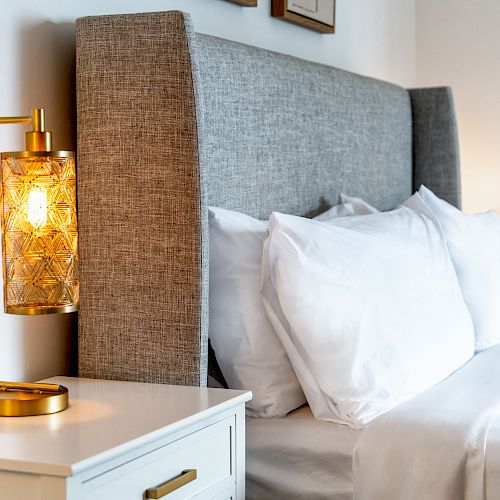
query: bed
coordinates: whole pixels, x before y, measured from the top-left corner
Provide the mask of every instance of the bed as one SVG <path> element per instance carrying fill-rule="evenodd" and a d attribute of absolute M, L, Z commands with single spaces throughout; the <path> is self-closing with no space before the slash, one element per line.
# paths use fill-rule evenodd
<path fill-rule="evenodd" d="M 81 271 L 81 307 L 79 317 L 79 376 L 164 383 L 206 385 L 208 372 L 221 376 L 208 346 L 208 206 L 223 207 L 266 220 L 272 211 L 311 217 L 335 204 L 342 191 L 361 197 L 380 210 L 389 210 L 405 200 L 422 183 L 443 199 L 460 207 L 460 173 L 455 116 L 450 88 L 407 89 L 344 71 L 195 32 L 188 16 L 181 11 L 82 18 L 77 23 L 78 170 L 78 205 Z M 247 419 L 247 498 L 332 498 L 345 500 L 353 497 L 353 455 L 355 470 L 365 472 L 369 454 L 354 456 L 354 450 L 364 432 L 314 419 L 306 405 L 279 420 Z M 492 425 L 488 482 L 480 481 L 495 499 L 497 426 Z M 368 481 L 357 486 L 357 498 L 387 499 L 384 490 L 367 494 Z M 412 433 L 414 422 L 403 418 L 395 424 L 402 436 Z M 379 461 L 371 474 L 379 477 L 396 465 Z M 473 365 L 470 374 L 482 380 L 486 375 Z M 481 498 L 471 485 L 468 498 Z M 498 354 L 487 353 L 492 367 Z M 476 473 L 484 463 L 474 457 Z M 433 393 L 426 396 L 431 402 L 440 397 Z M 416 401 L 418 412 L 428 403 Z"/>

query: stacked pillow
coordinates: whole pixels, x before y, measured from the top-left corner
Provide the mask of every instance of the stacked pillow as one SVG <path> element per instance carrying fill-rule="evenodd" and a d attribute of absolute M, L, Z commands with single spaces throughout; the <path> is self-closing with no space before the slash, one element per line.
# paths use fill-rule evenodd
<path fill-rule="evenodd" d="M 209 241 L 210 245 L 209 290 L 209 337 L 220 368 L 229 388 L 251 390 L 253 395 L 246 407 L 247 415 L 264 417 L 280 417 L 303 404 L 305 397 L 285 352 L 268 319 L 260 299 L 260 273 L 263 244 L 267 236 L 267 223 L 237 212 L 218 208 L 209 208 Z"/>
<path fill-rule="evenodd" d="M 269 224 L 269 236 L 264 248 L 262 270 L 262 293 L 266 310 L 296 372 L 314 416 L 320 419 L 346 424 L 358 429 L 377 416 L 442 380 L 470 359 L 474 351 L 474 337 L 471 319 L 464 302 L 445 240 L 431 219 L 407 207 L 390 212 L 344 219 L 327 224 L 297 217 L 273 213 Z"/>
<path fill-rule="evenodd" d="M 419 190 L 401 205 L 415 210 L 433 219 L 445 236 L 464 299 L 472 317 L 475 333 L 475 348 L 477 352 L 500 343 L 500 216 L 493 211 L 477 214 L 465 214 L 452 205 L 439 198 L 430 190 L 422 185 Z M 341 195 L 341 203 L 355 203 L 359 210 L 377 212 L 377 210 L 361 199 Z"/>
<path fill-rule="evenodd" d="M 275 417 L 284 415 L 307 401 L 316 417 L 360 428 L 375 417 L 443 379 L 466 362 L 474 353 L 474 327 L 476 351 L 500 342 L 500 307 L 500 217 L 493 213 L 470 216 L 463 214 L 423 187 L 397 210 L 382 214 L 361 199 L 344 197 L 341 204 L 314 220 L 274 213 L 268 224 L 236 212 L 214 208 L 209 211 L 210 241 L 210 337 L 223 374 L 230 388 L 251 389 L 255 397 L 247 408 L 249 415 Z M 262 286 L 262 303 L 258 293 Z"/>
<path fill-rule="evenodd" d="M 425 186 L 421 186 L 419 190 L 403 204 L 421 212 L 431 211 L 437 219 L 446 237 L 450 254 L 454 265 L 464 298 L 472 317 L 475 331 L 475 349 L 479 351 L 500 343 L 500 216 L 493 211 L 473 215 L 465 214 L 445 201 L 439 198 Z"/>

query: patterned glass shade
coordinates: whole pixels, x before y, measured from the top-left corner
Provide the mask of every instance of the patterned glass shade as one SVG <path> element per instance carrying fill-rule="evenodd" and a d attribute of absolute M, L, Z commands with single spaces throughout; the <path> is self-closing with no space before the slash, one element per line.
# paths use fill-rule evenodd
<path fill-rule="evenodd" d="M 73 152 L 46 152 L 2 153 L 2 241 L 5 312 L 16 314 L 38 314 L 72 312 L 77 310 L 79 299 L 77 246 L 78 242 L 76 204 L 76 185 L 75 164 Z"/>

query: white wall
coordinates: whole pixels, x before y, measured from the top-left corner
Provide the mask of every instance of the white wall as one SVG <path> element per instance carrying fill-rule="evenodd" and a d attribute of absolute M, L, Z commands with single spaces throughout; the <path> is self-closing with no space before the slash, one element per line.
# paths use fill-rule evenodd
<path fill-rule="evenodd" d="M 453 89 L 458 120 L 462 167 L 463 207 L 465 211 L 476 212 L 493 208 L 500 212 L 500 2 L 496 0 L 416 0 L 417 66 L 417 85 L 450 85 Z"/>
<path fill-rule="evenodd" d="M 259 8 L 244 8 L 222 0 L 43 0 L 2 1 L 1 9 L 0 59 L 2 63 L 0 85 L 0 115 L 28 114 L 31 107 L 46 107 L 47 125 L 54 132 L 57 149 L 74 148 L 74 128 L 70 119 L 74 112 L 74 92 L 72 76 L 74 61 L 74 20 L 80 16 L 116 13 L 181 9 L 191 13 L 196 30 L 324 63 L 409 86 L 415 82 L 415 33 L 414 0 L 337 0 L 337 34 L 322 35 L 270 17 L 270 0 L 259 0 Z M 74 317 L 62 316 L 24 318 L 0 314 L 0 379 L 37 379 L 67 371 L 69 353 L 68 340 L 74 337 Z M 0 129 L 0 152 L 23 149 L 22 128 L 11 126 Z"/>

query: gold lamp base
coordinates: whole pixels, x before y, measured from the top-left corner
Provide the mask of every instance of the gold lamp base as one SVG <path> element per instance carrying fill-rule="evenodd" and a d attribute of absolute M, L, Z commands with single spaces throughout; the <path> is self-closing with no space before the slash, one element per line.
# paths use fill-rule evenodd
<path fill-rule="evenodd" d="M 0 416 L 9 417 L 42 415 L 56 413 L 65 410 L 68 406 L 68 389 L 62 385 L 50 384 L 0 382 Z"/>

